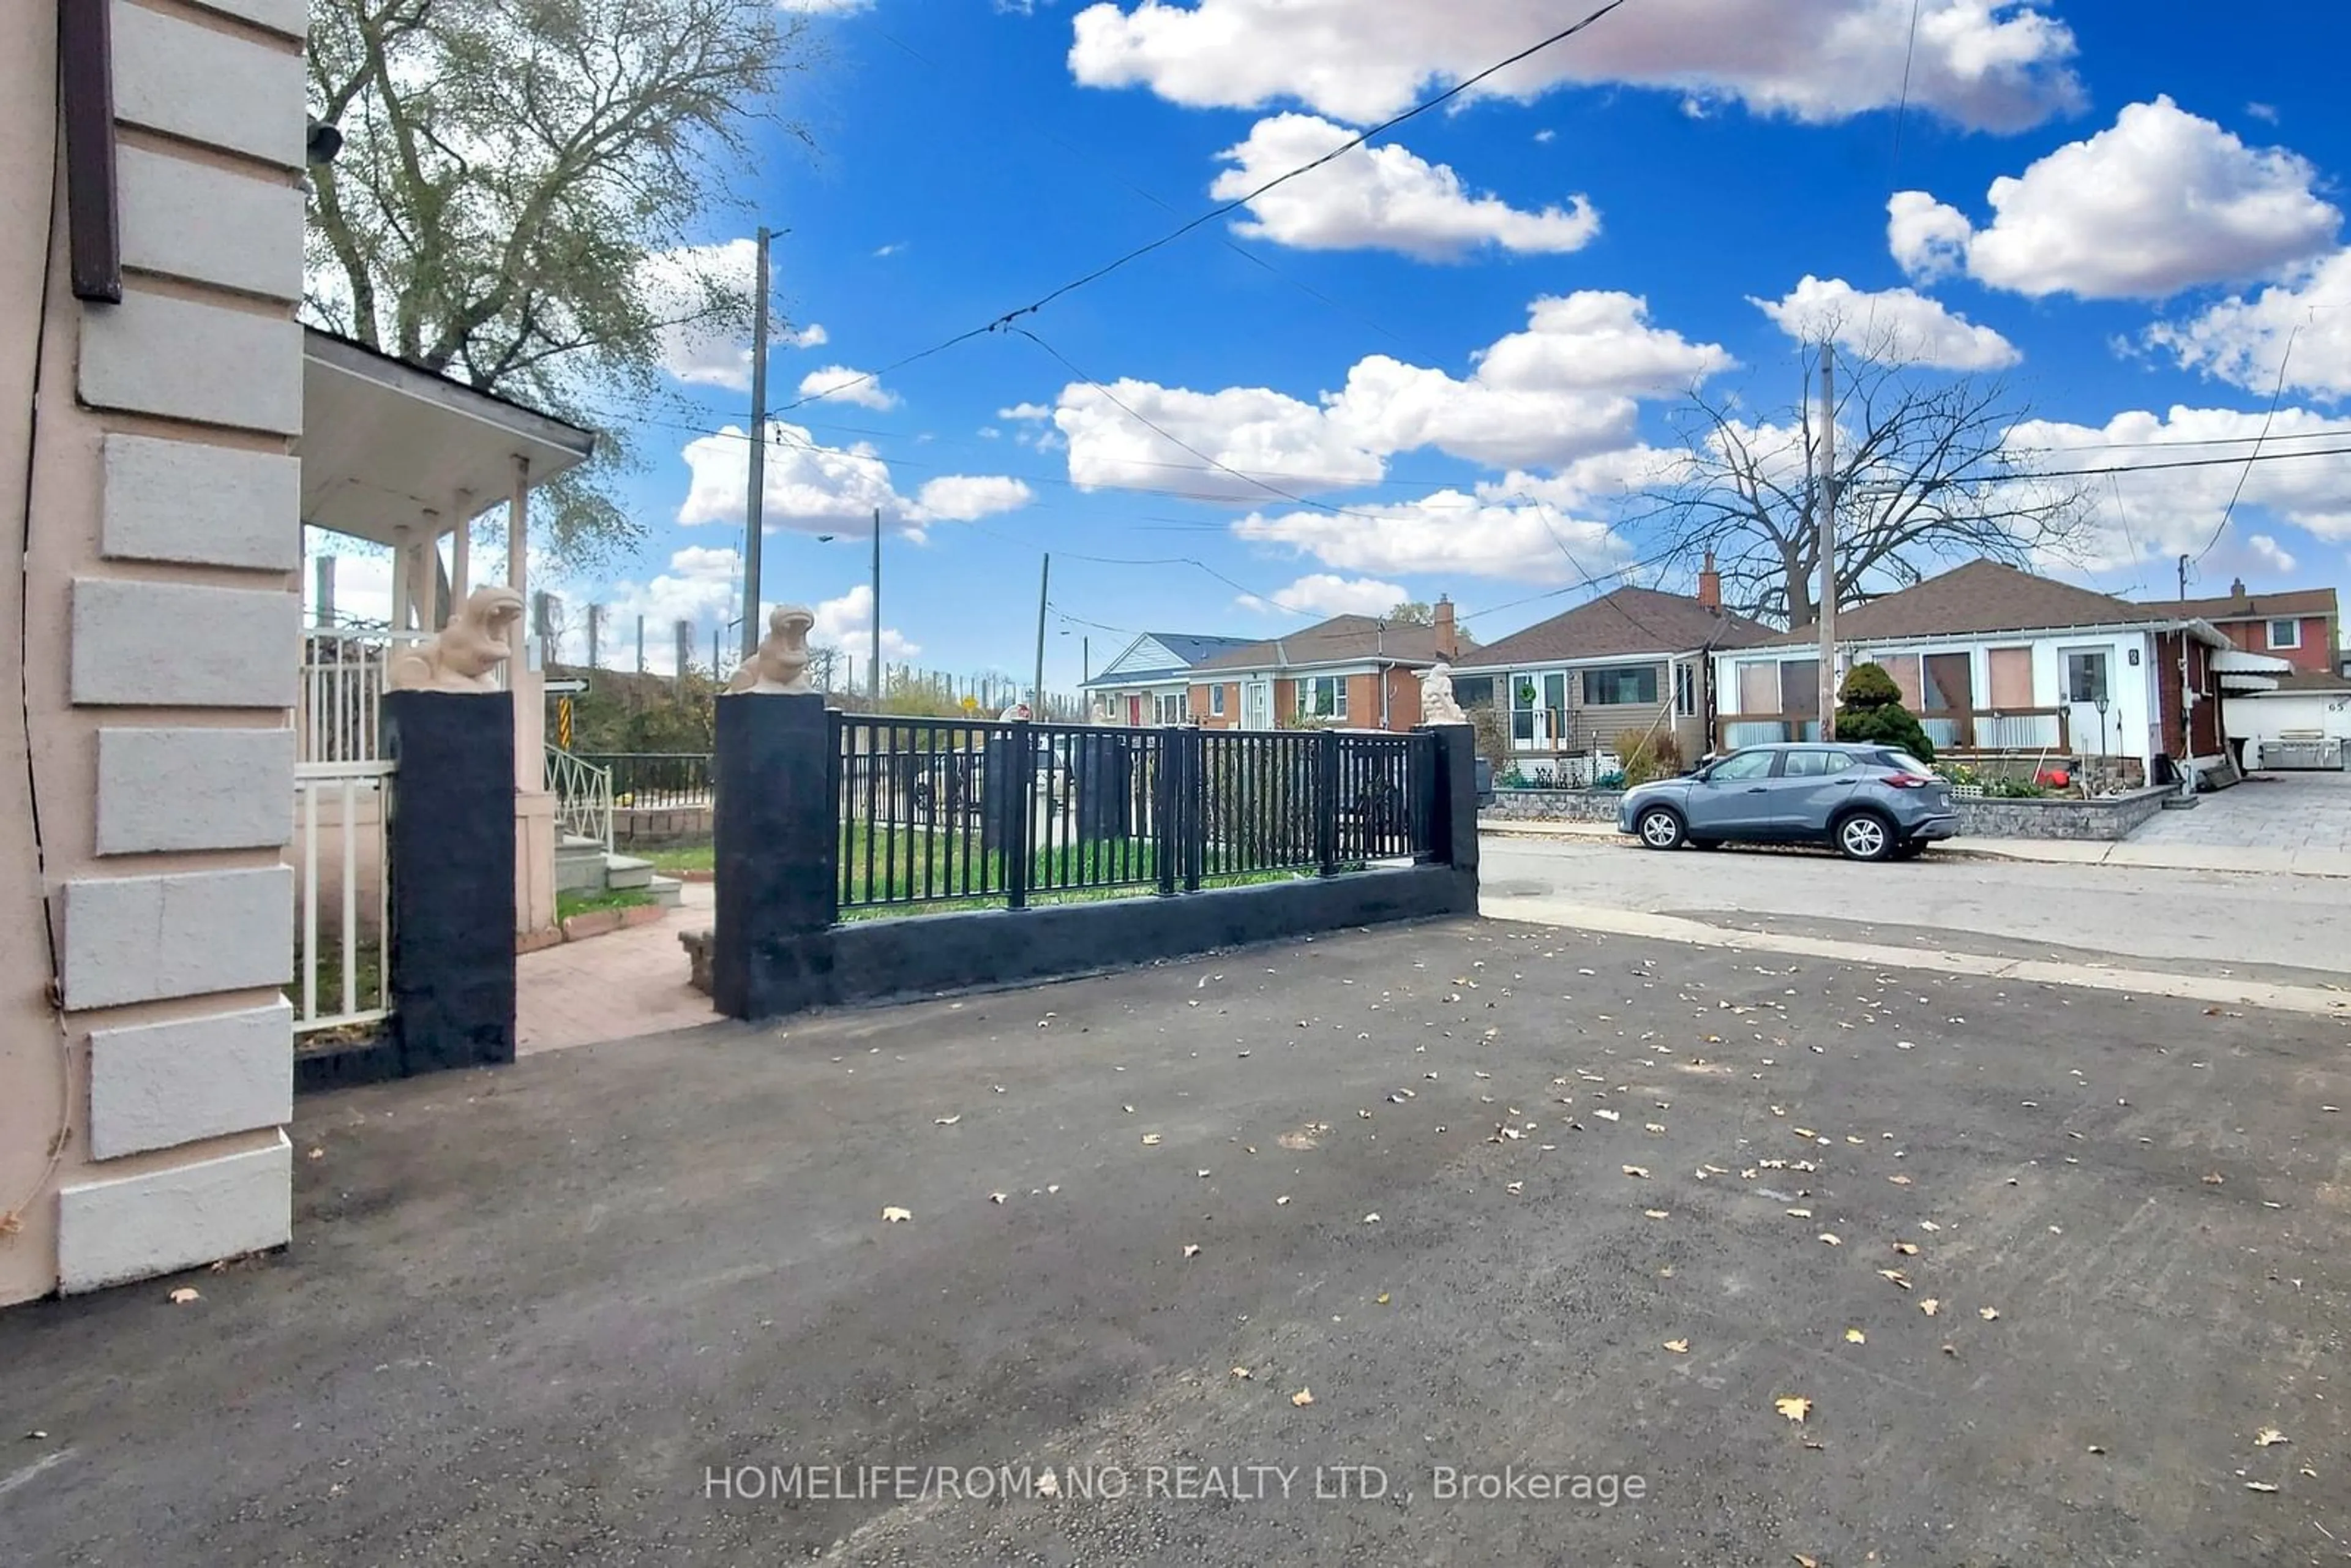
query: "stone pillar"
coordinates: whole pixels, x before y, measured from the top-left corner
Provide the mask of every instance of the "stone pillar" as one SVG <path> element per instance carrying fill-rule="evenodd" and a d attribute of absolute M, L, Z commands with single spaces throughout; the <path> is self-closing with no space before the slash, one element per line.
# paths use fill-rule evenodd
<path fill-rule="evenodd" d="M 410 690 L 384 693 L 380 712 L 385 755 L 398 763 L 386 827 L 390 915 L 388 940 L 393 1036 L 400 1074 L 512 1062 L 516 1047 L 514 723 L 511 693 L 465 694 Z"/>
<path fill-rule="evenodd" d="M 0 637 L 0 690 L 24 695 L 0 730 L 0 1303 L 132 1281 L 284 1243 L 290 1237 L 292 1013 L 280 989 L 292 976 L 293 708 L 300 663 L 300 472 L 289 448 L 302 423 L 302 266 L 306 8 L 293 0 L 208 0 L 203 10 L 109 7 L 114 147 L 86 140 L 71 182 L 60 179 L 58 5 L 0 5 L 0 528 L 25 528 L 23 634 Z M 67 236 L 76 222 L 101 224 L 110 204 L 120 244 L 120 301 L 74 292 Z M 69 111 L 104 130 L 105 80 L 84 63 L 65 76 Z"/>
<path fill-rule="evenodd" d="M 817 694 L 739 694 L 716 700 L 713 801 L 716 906 L 711 958 L 712 997 L 717 1011 L 737 1019 L 758 1019 L 801 1009 L 826 1000 L 826 976 L 801 938 L 828 929 L 837 916 L 839 847 L 831 788 L 834 720 Z"/>
<path fill-rule="evenodd" d="M 1433 735 L 1437 744 L 1432 827 L 1434 859 L 1467 873 L 1474 882 L 1479 867 L 1475 729 L 1466 725 L 1423 726 L 1420 732 Z"/>

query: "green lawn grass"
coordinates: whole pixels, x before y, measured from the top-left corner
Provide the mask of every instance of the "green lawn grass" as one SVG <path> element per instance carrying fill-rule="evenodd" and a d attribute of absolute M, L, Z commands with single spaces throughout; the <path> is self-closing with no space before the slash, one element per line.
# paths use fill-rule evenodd
<path fill-rule="evenodd" d="M 560 890 L 557 894 L 556 915 L 559 924 L 573 915 L 601 910 L 643 906 L 653 902 L 652 894 L 645 889 L 626 888 L 597 891 Z"/>

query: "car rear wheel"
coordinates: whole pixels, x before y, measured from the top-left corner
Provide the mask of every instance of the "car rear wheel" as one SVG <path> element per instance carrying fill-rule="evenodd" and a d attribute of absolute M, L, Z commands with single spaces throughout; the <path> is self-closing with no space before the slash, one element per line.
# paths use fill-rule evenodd
<path fill-rule="evenodd" d="M 1840 852 L 1849 859 L 1869 862 L 1889 859 L 1896 852 L 1896 842 L 1892 826 L 1885 818 L 1870 811 L 1857 811 L 1841 820 L 1834 828 L 1834 841 Z"/>
<path fill-rule="evenodd" d="M 1678 814 L 1668 809 L 1660 807 L 1648 810 L 1642 813 L 1636 823 L 1638 833 L 1646 846 L 1655 850 L 1667 851 L 1679 848 L 1686 840 L 1686 829 Z"/>

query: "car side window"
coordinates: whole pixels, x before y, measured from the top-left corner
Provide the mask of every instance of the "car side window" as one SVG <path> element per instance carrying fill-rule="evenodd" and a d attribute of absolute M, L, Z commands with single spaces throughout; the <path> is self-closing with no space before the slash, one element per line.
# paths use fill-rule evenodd
<path fill-rule="evenodd" d="M 1817 751 L 1798 751 L 1788 754 L 1782 770 L 1782 778 L 1810 778 L 1821 776 L 1829 770 L 1830 754 Z"/>
<path fill-rule="evenodd" d="M 1736 755 L 1717 765 L 1709 776 L 1710 780 L 1726 782 L 1761 779 L 1770 774 L 1774 755 L 1767 750 Z"/>

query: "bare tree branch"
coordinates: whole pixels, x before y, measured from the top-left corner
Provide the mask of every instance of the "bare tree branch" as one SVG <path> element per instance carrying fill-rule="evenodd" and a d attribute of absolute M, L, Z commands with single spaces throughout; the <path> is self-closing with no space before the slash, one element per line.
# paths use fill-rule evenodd
<path fill-rule="evenodd" d="M 1933 376 L 1885 351 L 1844 356 L 1837 401 L 1836 559 L 1839 607 L 1850 607 L 1912 583 L 1960 560 L 1983 557 L 2020 566 L 2074 554 L 2091 526 L 2085 486 L 2035 478 L 2013 460 L 2005 438 L 2028 413 L 1999 379 Z M 1694 389 L 1679 420 L 1685 448 L 1675 474 L 1647 493 L 1644 517 L 1659 530 L 1659 549 L 1687 561 L 1711 551 L 1721 577 L 1725 605 L 1756 618 L 1797 627 L 1813 621 L 1820 561 L 1812 510 L 1819 489 L 1816 407 L 1792 405 L 1776 419 L 1744 419 L 1735 402 Z"/>

